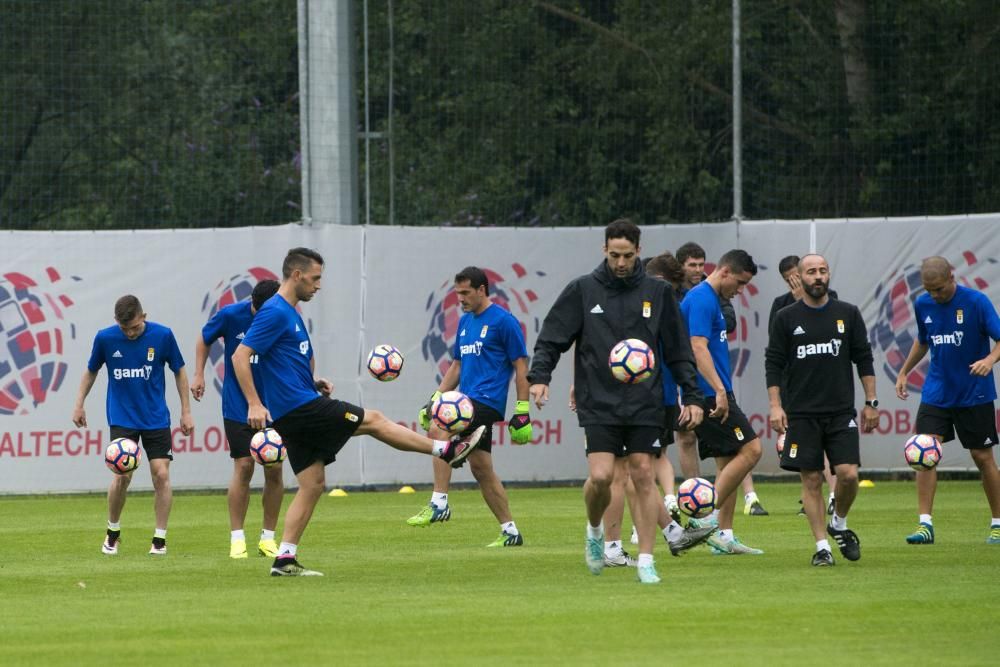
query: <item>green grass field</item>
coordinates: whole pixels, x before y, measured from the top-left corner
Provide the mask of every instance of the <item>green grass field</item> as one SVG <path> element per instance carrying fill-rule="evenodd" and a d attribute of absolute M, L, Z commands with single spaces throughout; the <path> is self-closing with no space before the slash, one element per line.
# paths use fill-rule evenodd
<path fill-rule="evenodd" d="M 583 564 L 584 516 L 580 488 L 511 489 L 511 505 L 527 544 L 521 549 L 484 549 L 499 531 L 476 490 L 452 493 L 453 520 L 421 529 L 404 525 L 429 494 L 353 493 L 345 498 L 323 497 L 299 551 L 303 564 L 327 573 L 324 578 L 271 578 L 267 558 L 228 559 L 228 523 L 224 495 L 176 494 L 165 559 L 146 555 L 152 530 L 152 497 L 135 494 L 125 508 L 121 554 L 111 558 L 100 554 L 106 510 L 103 496 L 0 498 L 0 531 L 4 554 L 0 566 L 0 664 L 323 665 L 343 664 L 470 665 L 507 664 L 877 665 L 890 664 L 995 665 L 1000 659 L 1000 546 L 985 545 L 989 515 L 981 488 L 977 482 L 949 481 L 940 486 L 935 517 L 937 545 L 907 546 L 902 539 L 915 525 L 915 493 L 911 482 L 882 482 L 862 491 L 849 521 L 862 540 L 863 559 L 851 564 L 838 555 L 836 568 L 811 568 L 812 540 L 803 517 L 797 517 L 798 484 L 762 483 L 757 488 L 771 517 L 737 517 L 736 532 L 746 543 L 766 549 L 763 557 L 715 557 L 704 547 L 674 559 L 660 540 L 656 554 L 662 585 L 640 586 L 632 569 L 613 569 L 592 577 Z M 260 509 L 255 495 L 247 526 L 248 536 L 259 530 Z"/>

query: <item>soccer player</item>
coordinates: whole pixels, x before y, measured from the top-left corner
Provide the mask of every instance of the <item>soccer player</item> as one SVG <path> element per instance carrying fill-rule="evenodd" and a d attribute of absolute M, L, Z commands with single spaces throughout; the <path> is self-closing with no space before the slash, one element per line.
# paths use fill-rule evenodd
<path fill-rule="evenodd" d="M 660 582 L 653 558 L 658 501 L 653 476 L 653 460 L 664 419 L 663 387 L 660 378 L 660 366 L 668 366 L 684 393 L 684 406 L 679 420 L 696 424 L 701 421 L 703 400 L 696 383 L 690 346 L 672 291 L 664 281 L 647 276 L 640 260 L 640 229 L 628 219 L 618 219 L 605 227 L 604 258 L 594 271 L 571 281 L 550 309 L 537 340 L 529 373 L 530 395 L 539 409 L 548 401 L 551 376 L 561 355 L 575 344 L 574 388 L 579 422 L 585 431 L 589 475 L 583 491 L 588 516 L 585 561 L 592 574 L 600 574 L 604 566 L 604 533 L 602 516 L 611 499 L 610 492 L 616 457 L 626 457 L 637 497 L 635 516 L 639 531 L 638 581 L 651 584 Z M 617 382 L 608 368 L 608 353 L 616 343 L 625 338 L 638 338 L 664 353 L 650 381 L 630 385 Z"/>
<path fill-rule="evenodd" d="M 679 298 L 681 301 L 688 292 L 708 278 L 704 272 L 706 261 L 706 254 L 702 246 L 694 242 L 687 242 L 678 248 L 676 258 L 683 270 L 682 280 L 676 285 Z M 693 431 L 677 430 L 676 435 L 679 451 L 679 461 L 685 478 L 697 477 L 700 473 L 699 468 L 697 437 Z M 741 481 L 745 502 L 743 510 L 744 515 L 765 516 L 769 514 L 760 501 L 754 486 L 751 472 Z M 725 331 L 729 335 L 736 330 L 737 320 L 731 299 L 720 298 L 720 305 L 725 322 Z"/>
<path fill-rule="evenodd" d="M 788 291 L 775 298 L 770 309 L 768 320 L 768 331 L 778 311 L 785 307 L 793 304 L 802 298 L 804 293 L 799 271 L 800 256 L 790 255 L 780 259 L 778 267 L 779 273 L 788 287 Z M 829 491 L 827 506 L 827 514 L 831 516 L 834 510 L 836 481 L 824 452 L 825 463 L 823 472 Z M 834 289 L 828 289 L 829 298 L 837 299 L 838 295 Z M 806 515 L 804 507 L 800 506 L 799 515 Z M 780 438 L 785 435 L 781 433 Z"/>
<path fill-rule="evenodd" d="M 945 258 L 937 256 L 923 260 L 920 275 L 925 294 L 919 295 L 914 304 L 918 333 L 895 382 L 896 395 L 903 400 L 908 397 L 907 376 L 930 350 L 931 355 L 915 425 L 915 433 L 931 435 L 941 442 L 952 441 L 957 436 L 963 447 L 968 450 L 979 471 L 992 516 L 987 544 L 1000 544 L 1000 475 L 992 449 L 997 442 L 994 402 L 997 397 L 992 368 L 1000 358 L 1000 345 L 990 346 L 990 340 L 1000 341 L 1000 319 L 994 306 L 984 294 L 956 283 L 951 266 Z M 905 538 L 908 544 L 934 544 L 932 511 L 937 482 L 936 470 L 916 472 L 919 519 L 917 530 Z"/>
<path fill-rule="evenodd" d="M 708 539 L 712 552 L 719 555 L 762 554 L 761 550 L 744 545 L 734 534 L 732 525 L 735 506 L 735 490 L 760 459 L 761 453 L 760 441 L 745 415 L 736 403 L 732 386 L 728 342 L 720 300 L 728 300 L 741 293 L 757 272 L 757 267 L 750 255 L 743 250 L 735 249 L 724 254 L 710 276 L 688 292 L 681 304 L 681 310 L 686 322 L 698 370 L 698 384 L 707 398 L 708 416 L 696 430 L 701 459 L 714 457 L 717 465 L 716 486 L 719 532 Z M 692 520 L 697 525 L 711 524 L 711 520 Z"/>
<path fill-rule="evenodd" d="M 292 248 L 283 260 L 282 281 L 277 294 L 267 301 L 255 317 L 243 340 L 232 356 L 233 368 L 248 405 L 247 422 L 253 430 L 260 430 L 270 423 L 283 438 L 291 468 L 298 481 L 298 489 L 286 512 L 281 545 L 271 568 L 271 576 L 322 576 L 322 573 L 304 568 L 296 559 L 298 543 L 325 488 L 325 466 L 331 463 L 349 438 L 356 435 L 368 435 L 399 450 L 417 452 L 440 457 L 454 466 L 460 466 L 475 448 L 485 429 L 481 427 L 449 440 L 431 440 L 395 423 L 378 411 L 360 407 L 329 397 L 332 387 L 327 380 L 314 378 L 315 359 L 309 333 L 295 306 L 312 299 L 321 286 L 324 261 L 320 254 L 310 248 Z M 264 394 L 263 401 L 257 389 L 251 368 L 252 355 L 258 355 L 258 370 Z"/>
<path fill-rule="evenodd" d="M 80 384 L 72 417 L 73 422 L 79 429 L 88 426 L 84 404 L 102 366 L 107 365 L 108 371 L 106 409 L 111 439 L 128 438 L 141 444 L 145 450 L 154 489 L 155 530 L 149 554 L 166 555 L 167 527 L 172 501 L 169 467 L 173 457 L 169 410 L 166 404 L 164 366 L 168 365 L 173 373 L 181 405 L 180 429 L 184 435 L 190 434 L 194 427 L 190 409 L 187 378 L 183 359 L 172 331 L 167 326 L 147 321 L 139 299 L 131 294 L 117 299 L 114 309 L 116 325 L 100 330 L 95 337 L 90 358 Z M 108 526 L 101 552 L 108 555 L 117 555 L 121 539 L 120 520 L 133 472 L 114 476 L 108 490 Z"/>
<path fill-rule="evenodd" d="M 473 401 L 474 419 L 468 428 L 485 427 L 483 437 L 468 460 L 473 475 L 479 484 L 484 500 L 500 524 L 500 535 L 488 547 L 522 546 L 523 538 L 511 515 L 506 492 L 494 469 L 491 448 L 493 423 L 503 421 L 510 379 L 514 376 L 517 401 L 514 414 L 508 424 L 511 441 L 516 445 L 526 444 L 532 440 L 527 374 L 527 351 L 521 325 L 510 312 L 491 302 L 489 295 L 489 278 L 482 269 L 470 265 L 455 275 L 454 288 L 464 314 L 458 322 L 452 362 L 430 400 L 419 412 L 420 425 L 431 437 L 442 438 L 447 435 L 429 416 L 430 405 L 444 392 L 458 388 Z M 434 488 L 429 504 L 406 522 L 412 526 L 425 526 L 450 519 L 448 493 L 452 468 L 439 458 L 434 463 Z"/>
<path fill-rule="evenodd" d="M 255 433 L 246 422 L 248 404 L 235 377 L 231 358 L 262 305 L 278 291 L 279 283 L 275 280 L 262 280 L 254 286 L 250 300 L 231 304 L 217 310 L 203 327 L 201 336 L 196 340 L 195 369 L 191 385 L 193 399 L 200 401 L 205 391 L 204 369 L 211 344 L 220 337 L 224 340 L 225 367 L 222 394 L 222 409 L 225 432 L 234 466 L 227 493 L 231 535 L 230 544 L 230 557 L 236 559 L 248 558 L 244 526 L 250 498 L 250 483 L 254 473 L 254 461 L 250 454 L 250 442 Z M 282 465 L 264 467 L 264 486 L 262 494 L 263 522 L 258 544 L 258 554 L 274 558 L 277 554 L 275 531 L 283 494 Z"/>
<path fill-rule="evenodd" d="M 834 562 L 827 534 L 833 537 L 845 558 L 854 562 L 860 558 L 860 543 L 855 533 L 847 527 L 847 515 L 857 495 L 860 453 L 852 364 L 857 367 L 866 398 L 861 417 L 862 429 L 869 433 L 879 424 L 873 358 L 865 324 L 857 306 L 831 298 L 829 292 L 830 272 L 827 260 L 817 253 L 803 256 L 798 266 L 803 292 L 802 299 L 778 311 L 771 324 L 765 362 L 769 401 L 770 426 L 786 437 L 781 459 L 781 468 L 800 473 L 803 503 L 815 540 L 816 551 L 812 558 L 812 566 L 833 566 Z M 836 471 L 835 508 L 829 525 L 825 526 L 824 502 L 822 494 L 824 454 Z"/>

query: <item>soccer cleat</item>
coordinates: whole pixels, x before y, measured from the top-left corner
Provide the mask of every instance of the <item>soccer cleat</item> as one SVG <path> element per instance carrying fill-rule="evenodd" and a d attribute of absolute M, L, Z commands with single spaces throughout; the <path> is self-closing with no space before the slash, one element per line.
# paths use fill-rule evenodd
<path fill-rule="evenodd" d="M 762 505 L 759 500 L 755 500 L 750 503 L 745 504 L 744 509 L 744 515 L 759 516 L 768 516 L 769 514 Z"/>
<path fill-rule="evenodd" d="M 827 525 L 827 532 L 836 542 L 842 554 L 847 560 L 854 561 L 859 560 L 861 556 L 860 547 L 860 541 L 856 534 L 851 529 L 838 530 L 829 525 Z"/>
<path fill-rule="evenodd" d="M 1000 544 L 1000 526 L 991 526 L 990 532 L 986 540 L 986 544 Z"/>
<path fill-rule="evenodd" d="M 151 547 L 149 553 L 151 555 L 166 555 L 167 551 L 166 546 L 166 542 L 165 538 L 160 538 L 154 537 L 152 540 Z"/>
<path fill-rule="evenodd" d="M 712 555 L 761 555 L 764 553 L 762 550 L 750 547 L 741 543 L 738 538 L 734 536 L 730 541 L 726 542 L 719 540 L 717 536 L 708 537 L 708 542 Z"/>
<path fill-rule="evenodd" d="M 694 521 L 693 519 L 676 540 L 667 539 L 672 556 L 679 556 L 684 552 L 706 541 L 716 530 L 716 525 L 692 525 Z"/>
<path fill-rule="evenodd" d="M 454 436 L 448 443 L 440 458 L 451 465 L 452 468 L 460 468 L 471 453 L 479 444 L 481 438 L 485 430 L 486 426 L 480 426 L 470 433 Z"/>
<path fill-rule="evenodd" d="M 801 500 L 799 500 L 799 503 L 800 507 L 797 513 L 798 516 L 806 516 L 806 512 L 803 505 Z"/>
<path fill-rule="evenodd" d="M 834 566 L 835 563 L 832 555 L 830 551 L 825 549 L 821 549 L 813 555 L 811 562 L 812 566 L 823 567 L 827 567 Z"/>
<path fill-rule="evenodd" d="M 105 539 L 102 545 L 102 553 L 109 555 L 117 555 L 120 542 L 120 531 L 113 531 L 109 529 L 107 532 Z"/>
<path fill-rule="evenodd" d="M 595 538 L 586 538 L 585 559 L 588 568 L 592 574 L 599 575 L 604 567 L 604 563 L 603 534 Z"/>
<path fill-rule="evenodd" d="M 307 569 L 300 565 L 294 557 L 285 557 L 283 558 L 276 558 L 270 570 L 270 575 L 275 577 L 280 576 L 324 576 L 323 573 Z"/>
<path fill-rule="evenodd" d="M 657 584 L 661 582 L 661 578 L 659 577 L 654 565 L 652 564 L 637 567 L 637 576 L 640 583 L 647 584 Z"/>
<path fill-rule="evenodd" d="M 632 529 L 632 533 L 630 539 L 630 543 L 634 545 L 638 545 L 639 540 L 637 532 L 637 528 L 633 525 Z"/>
<path fill-rule="evenodd" d="M 638 562 L 623 549 L 618 549 L 617 552 L 604 552 L 603 561 L 605 567 L 635 567 Z"/>
<path fill-rule="evenodd" d="M 502 547 L 523 546 L 523 537 L 519 534 L 513 534 L 502 531 L 499 537 L 491 543 L 485 546 L 490 548 L 495 547 Z"/>
<path fill-rule="evenodd" d="M 919 523 L 915 532 L 906 537 L 906 542 L 909 544 L 934 544 L 934 528 L 930 523 Z"/>
<path fill-rule="evenodd" d="M 274 539 L 260 539 L 258 543 L 258 555 L 273 558 L 278 555 L 278 545 Z"/>
<path fill-rule="evenodd" d="M 696 518 L 692 518 L 688 520 L 688 527 L 701 528 L 710 526 L 714 528 L 718 528 L 718 519 L 716 515 L 712 514 L 708 516 L 700 519 Z"/>
<path fill-rule="evenodd" d="M 827 507 L 827 515 L 832 516 L 835 508 L 835 496 L 831 495 L 828 502 Z"/>
<path fill-rule="evenodd" d="M 232 559 L 244 559 L 248 558 L 247 549 L 245 540 L 240 539 L 231 541 L 230 552 L 229 557 Z"/>
<path fill-rule="evenodd" d="M 445 506 L 443 509 L 439 509 L 431 503 L 426 506 L 417 514 L 407 519 L 406 523 L 411 526 L 427 527 L 430 523 L 449 521 L 451 513 L 449 506 Z"/>

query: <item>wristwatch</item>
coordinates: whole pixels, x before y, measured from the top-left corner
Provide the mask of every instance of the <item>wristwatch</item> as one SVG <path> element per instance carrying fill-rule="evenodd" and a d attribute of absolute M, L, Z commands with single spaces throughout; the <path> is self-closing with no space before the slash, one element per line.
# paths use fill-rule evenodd
<path fill-rule="evenodd" d="M 877 398 L 874 399 L 865 401 L 865 405 L 877 409 L 879 405 L 879 402 Z"/>

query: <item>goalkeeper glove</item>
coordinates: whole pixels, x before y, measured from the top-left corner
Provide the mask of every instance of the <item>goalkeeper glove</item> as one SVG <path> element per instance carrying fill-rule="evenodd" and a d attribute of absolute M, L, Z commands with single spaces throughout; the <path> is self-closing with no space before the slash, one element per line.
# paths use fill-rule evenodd
<path fill-rule="evenodd" d="M 441 391 L 435 391 L 427 402 L 420 410 L 418 414 L 418 421 L 421 428 L 425 431 L 429 430 L 431 423 L 431 419 L 430 414 L 432 405 L 441 395 Z"/>
<path fill-rule="evenodd" d="M 518 445 L 526 444 L 532 440 L 532 425 L 529 413 L 529 401 L 525 400 L 518 400 L 516 404 L 514 416 L 508 421 L 507 427 L 510 434 L 512 443 Z"/>

